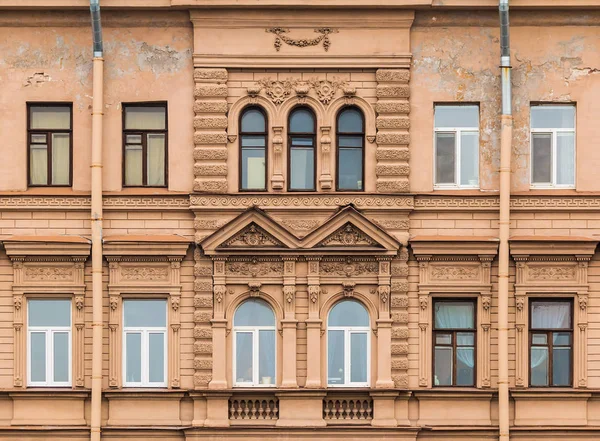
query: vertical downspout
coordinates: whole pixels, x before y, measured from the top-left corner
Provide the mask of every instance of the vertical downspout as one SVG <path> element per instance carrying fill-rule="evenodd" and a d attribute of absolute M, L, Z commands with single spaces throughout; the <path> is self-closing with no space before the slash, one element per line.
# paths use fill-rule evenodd
<path fill-rule="evenodd" d="M 498 383 L 499 395 L 499 441 L 509 441 L 510 437 L 509 432 L 510 425 L 509 416 L 508 347 L 508 328 L 509 264 L 509 246 L 508 242 L 510 231 L 510 173 L 512 142 L 512 128 L 513 124 L 511 98 L 511 77 L 509 31 L 509 0 L 499 0 L 501 60 L 501 78 L 502 100 L 501 131 L 500 188 L 499 239 L 498 309 L 499 375 Z"/>
<path fill-rule="evenodd" d="M 92 274 L 93 318 L 92 329 L 93 333 L 92 348 L 91 424 L 90 431 L 91 441 L 100 441 L 101 437 L 102 372 L 102 339 L 103 333 L 102 294 L 102 277 L 103 273 L 102 264 L 103 257 L 102 248 L 102 221 L 103 217 L 102 186 L 103 102 L 103 47 L 99 0 L 90 0 L 90 8 L 93 33 L 93 97 L 92 122 L 91 186 L 91 214 L 92 236 Z"/>

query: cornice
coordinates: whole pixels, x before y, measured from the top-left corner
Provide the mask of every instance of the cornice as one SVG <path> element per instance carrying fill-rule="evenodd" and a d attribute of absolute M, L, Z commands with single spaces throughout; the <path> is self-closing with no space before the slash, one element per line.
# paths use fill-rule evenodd
<path fill-rule="evenodd" d="M 309 68 L 313 69 L 317 64 L 320 69 L 351 68 L 410 68 L 412 56 L 407 53 L 398 53 L 398 54 L 383 56 L 334 56 L 330 55 L 316 56 L 272 56 L 274 57 L 245 55 L 243 56 L 204 56 L 196 53 L 193 57 L 195 65 L 205 67 L 252 68 Z"/>
<path fill-rule="evenodd" d="M 600 195 L 596 196 L 580 196 L 576 195 L 572 196 L 550 196 L 520 195 L 511 197 L 510 206 L 512 210 L 559 210 L 580 211 L 591 210 L 596 211 L 600 210 Z M 499 196 L 472 196 L 416 195 L 414 202 L 414 210 L 482 210 L 495 211 L 499 210 Z"/>
<path fill-rule="evenodd" d="M 0 205 L 3 210 L 91 210 L 91 198 L 85 195 L 4 195 L 0 197 Z M 142 209 L 146 210 L 151 209 L 169 210 L 174 209 L 189 209 L 189 195 L 177 195 L 116 195 L 104 196 L 103 201 L 103 208 L 107 210 L 120 210 L 125 209 L 129 210 Z"/>

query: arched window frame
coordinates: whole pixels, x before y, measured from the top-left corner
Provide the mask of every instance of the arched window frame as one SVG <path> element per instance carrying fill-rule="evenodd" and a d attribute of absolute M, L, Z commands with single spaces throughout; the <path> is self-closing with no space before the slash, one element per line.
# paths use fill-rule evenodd
<path fill-rule="evenodd" d="M 371 365 L 371 319 L 367 307 L 361 302 L 357 300 L 343 299 L 333 304 L 327 315 L 326 354 L 327 365 L 326 369 L 327 387 L 345 388 L 352 387 L 370 387 Z M 344 382 L 341 384 L 329 384 L 329 335 L 330 331 L 344 331 Z M 330 326 L 331 312 L 342 303 L 349 302 L 355 302 L 363 308 L 368 318 L 369 322 L 366 326 Z M 351 382 L 351 334 L 364 334 L 366 337 L 366 359 L 367 365 L 365 382 Z"/>
<path fill-rule="evenodd" d="M 258 300 L 265 304 L 271 311 L 273 315 L 273 325 L 265 326 L 256 325 L 250 326 L 242 326 L 236 325 L 236 316 L 240 308 L 245 304 L 254 300 L 250 298 L 239 303 L 235 309 L 233 316 L 232 341 L 232 381 L 233 387 L 254 387 L 258 388 L 271 387 L 276 387 L 277 367 L 277 359 L 276 316 L 275 312 L 270 304 L 264 300 Z M 253 382 L 237 382 L 237 335 L 240 333 L 252 333 L 252 370 Z M 259 336 L 260 331 L 272 331 L 274 335 L 274 344 L 273 365 L 272 370 L 274 374 L 270 384 L 261 384 L 259 376 L 260 369 L 259 362 L 260 349 Z"/>
<path fill-rule="evenodd" d="M 303 192 L 301 191 L 313 192 L 317 190 L 316 186 L 317 178 L 317 164 L 318 160 L 317 155 L 316 137 L 317 127 L 317 120 L 315 112 L 311 107 L 304 105 L 298 106 L 291 109 L 288 115 L 287 126 L 288 141 L 287 156 L 287 189 L 291 192 Z M 291 185 L 291 165 L 292 137 L 310 138 L 312 140 L 313 158 L 313 185 L 311 189 L 293 189 Z M 291 132 L 291 119 L 294 113 L 299 110 L 305 110 L 309 112 L 313 119 L 313 126 L 312 133 L 304 132 Z"/>
<path fill-rule="evenodd" d="M 268 175 L 269 155 L 268 142 L 269 120 L 266 111 L 261 106 L 255 105 L 250 105 L 243 108 L 239 114 L 239 119 L 238 123 L 239 131 L 239 158 L 238 177 L 239 183 L 238 187 L 240 192 L 263 192 L 268 190 Z M 243 173 L 243 138 L 246 136 L 264 136 L 264 147 L 265 167 L 264 188 L 260 189 L 254 188 L 244 188 L 242 179 Z M 242 120 L 245 114 L 252 110 L 258 110 L 263 116 L 265 124 L 265 130 L 262 132 L 245 132 L 243 129 Z"/>
<path fill-rule="evenodd" d="M 365 191 L 365 126 L 366 122 L 364 112 L 357 106 L 345 106 L 340 108 L 336 116 L 336 175 L 335 179 L 336 183 L 336 191 Z M 361 146 L 360 148 L 362 152 L 361 177 L 362 184 L 360 189 L 347 189 L 340 187 L 339 183 L 340 175 L 340 136 L 345 136 L 359 138 L 361 139 Z M 362 130 L 359 132 L 340 132 L 340 118 L 344 112 L 349 110 L 355 110 L 360 114 L 362 121 Z"/>

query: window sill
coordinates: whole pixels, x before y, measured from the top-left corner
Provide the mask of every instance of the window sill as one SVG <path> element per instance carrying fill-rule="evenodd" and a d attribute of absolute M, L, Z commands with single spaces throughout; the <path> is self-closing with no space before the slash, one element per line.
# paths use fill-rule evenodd
<path fill-rule="evenodd" d="M 58 399 L 62 398 L 67 399 L 80 398 L 84 399 L 89 397 L 91 393 L 91 389 L 74 389 L 71 387 L 63 387 L 59 388 L 55 387 L 41 387 L 37 386 L 35 387 L 29 387 L 23 390 L 16 390 L 8 391 L 8 395 L 12 397 L 25 398 L 47 398 Z"/>
<path fill-rule="evenodd" d="M 129 388 L 103 390 L 103 396 L 109 400 L 114 399 L 139 399 L 158 398 L 181 399 L 186 395 L 186 391 L 177 389 L 157 388 L 135 388 L 127 387 Z"/>

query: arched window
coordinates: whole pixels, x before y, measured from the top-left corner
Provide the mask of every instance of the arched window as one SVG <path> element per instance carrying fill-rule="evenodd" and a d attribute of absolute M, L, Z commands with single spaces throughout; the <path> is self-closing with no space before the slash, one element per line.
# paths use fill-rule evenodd
<path fill-rule="evenodd" d="M 294 191 L 314 191 L 316 187 L 315 158 L 315 149 L 316 141 L 315 137 L 316 129 L 315 117 L 313 112 L 309 109 L 305 107 L 300 107 L 295 109 L 290 113 L 288 129 L 288 143 L 289 147 L 288 168 L 288 189 Z"/>
<path fill-rule="evenodd" d="M 368 312 L 362 304 L 355 300 L 343 300 L 336 304 L 329 313 L 327 342 L 328 352 L 328 386 L 365 387 L 369 386 L 370 366 L 370 329 Z"/>
<path fill-rule="evenodd" d="M 364 117 L 361 111 L 355 107 L 349 107 L 341 110 L 338 115 L 336 128 L 337 148 L 337 190 L 364 190 Z"/>
<path fill-rule="evenodd" d="M 265 191 L 267 179 L 267 120 L 263 109 L 256 107 L 248 107 L 241 113 L 240 121 L 240 190 L 245 191 Z"/>
<path fill-rule="evenodd" d="M 275 316 L 273 311 L 269 304 L 263 300 L 257 299 L 250 299 L 243 302 L 237 309 L 234 316 L 233 329 L 233 378 L 234 387 L 257 387 L 274 386 L 276 369 Z"/>

